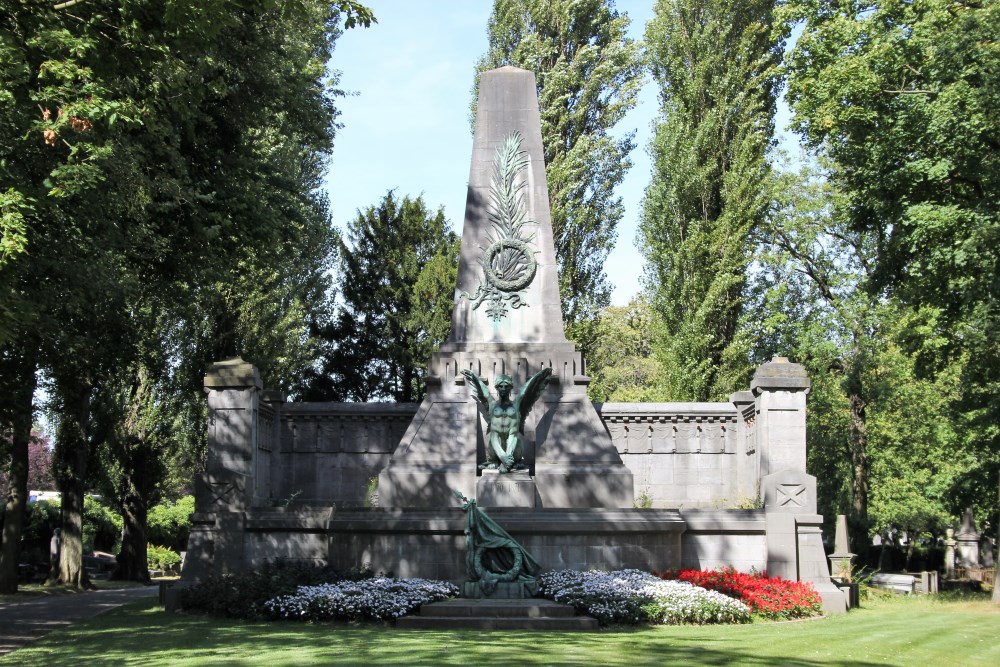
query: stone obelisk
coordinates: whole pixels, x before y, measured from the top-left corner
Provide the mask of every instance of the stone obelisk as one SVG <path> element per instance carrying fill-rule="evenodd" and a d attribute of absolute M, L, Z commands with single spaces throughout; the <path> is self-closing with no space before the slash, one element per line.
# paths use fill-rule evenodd
<path fill-rule="evenodd" d="M 585 391 L 588 383 L 580 353 L 565 337 L 548 197 L 535 78 L 530 71 L 506 67 L 482 73 L 481 78 L 451 336 L 429 362 L 426 396 L 379 481 L 380 504 L 390 507 L 442 507 L 452 504 L 452 490 L 475 496 L 479 464 L 484 460 L 486 425 L 460 371 L 470 368 L 493 387 L 499 374 L 511 375 L 516 388 L 545 366 L 553 369 L 552 379 L 525 424 L 526 460 L 534 487 L 535 507 L 633 507 L 633 482 Z"/>

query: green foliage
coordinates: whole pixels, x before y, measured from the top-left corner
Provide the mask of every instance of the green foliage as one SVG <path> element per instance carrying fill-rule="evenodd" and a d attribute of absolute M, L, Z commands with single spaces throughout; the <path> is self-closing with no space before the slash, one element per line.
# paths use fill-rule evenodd
<path fill-rule="evenodd" d="M 294 594 L 299 586 L 309 586 L 346 580 L 359 580 L 373 577 L 373 572 L 365 567 L 343 572 L 300 562 L 279 561 L 266 562 L 257 570 L 222 576 L 211 576 L 181 592 L 181 605 L 187 611 L 204 613 L 220 616 L 250 620 L 257 620 L 269 617 L 270 613 L 264 604 L 269 600 L 281 596 Z"/>
<path fill-rule="evenodd" d="M 940 530 L 952 507 L 955 483 L 976 467 L 974 456 L 962 445 L 954 408 L 961 393 L 961 378 L 966 361 L 960 356 L 938 366 L 933 375 L 923 371 L 926 362 L 945 343 L 944 314 L 930 306 L 914 310 L 876 289 L 873 274 L 879 250 L 874 234 L 850 227 L 848 201 L 814 165 L 806 165 L 798 172 L 787 171 L 777 177 L 775 202 L 768 225 L 761 228 L 760 274 L 764 295 L 760 310 L 781 313 L 783 317 L 758 323 L 764 339 L 806 365 L 812 381 L 808 417 L 810 471 L 817 475 L 820 511 L 827 515 L 846 514 L 851 518 L 856 551 L 863 552 L 870 533 L 893 526 L 915 534 Z"/>
<path fill-rule="evenodd" d="M 595 328 L 595 342 L 587 358 L 588 366 L 587 372 L 592 379 L 587 391 L 591 399 L 598 402 L 622 401 L 627 402 L 655 401 L 659 399 L 657 392 L 661 384 L 662 371 L 652 349 L 655 333 L 656 322 L 647 300 L 641 296 L 634 298 L 627 307 L 609 306 L 603 310 Z"/>
<path fill-rule="evenodd" d="M 174 551 L 185 551 L 190 530 L 190 515 L 195 511 L 194 496 L 188 495 L 173 502 L 165 502 L 151 508 L 148 515 L 148 539 L 150 543 L 162 545 Z"/>
<path fill-rule="evenodd" d="M 83 540 L 85 551 L 97 550 L 111 553 L 116 552 L 122 526 L 122 517 L 101 501 L 88 496 L 85 500 L 83 531 Z M 38 557 L 48 558 L 49 541 L 55 529 L 61 527 L 61 504 L 57 501 L 37 501 L 27 505 L 24 526 L 21 537 L 24 550 L 32 552 Z"/>
<path fill-rule="evenodd" d="M 146 556 L 149 569 L 164 571 L 172 570 L 175 566 L 180 564 L 181 558 L 179 554 L 172 550 L 166 547 L 149 544 L 147 547 Z"/>
<path fill-rule="evenodd" d="M 603 265 L 616 237 L 616 228 L 624 213 L 621 199 L 613 194 L 631 165 L 628 156 L 634 146 L 631 133 L 616 141 L 609 133 L 635 104 L 642 77 L 638 44 L 625 37 L 629 19 L 605 0 L 496 0 L 489 24 L 489 49 L 477 65 L 478 72 L 509 65 L 534 71 L 538 88 L 543 146 L 564 318 L 570 337 L 587 350 L 593 341 L 593 323 L 610 300 L 610 291 Z"/>
<path fill-rule="evenodd" d="M 422 374 L 431 352 L 439 346 L 450 329 L 451 310 L 457 265 L 459 240 L 444 218 L 443 209 L 432 214 L 421 197 L 398 199 L 392 190 L 375 206 L 369 207 L 348 224 L 347 238 L 340 241 L 339 260 L 342 301 L 336 320 L 324 332 L 328 345 L 321 372 L 312 377 L 303 394 L 309 400 L 392 400 L 406 403 L 418 400 L 423 396 Z"/>
<path fill-rule="evenodd" d="M 122 517 L 105 503 L 87 495 L 84 504 L 83 541 L 85 554 L 93 550 L 107 552 L 116 552 L 123 524 Z"/>
<path fill-rule="evenodd" d="M 48 551 L 48 543 L 55 529 L 60 526 L 60 503 L 52 501 L 37 501 L 28 505 L 25 512 L 25 520 L 22 535 L 22 542 L 26 547 L 38 549 L 44 548 L 46 555 Z"/>
<path fill-rule="evenodd" d="M 661 114 L 652 144 L 653 174 L 646 191 L 640 223 L 640 242 L 647 261 L 646 276 L 652 306 L 662 324 L 655 347 L 663 372 L 660 392 L 671 400 L 718 400 L 745 386 L 751 373 L 749 340 L 741 334 L 747 287 L 746 276 L 753 252 L 752 235 L 763 222 L 768 206 L 768 163 L 766 155 L 771 139 L 782 42 L 779 25 L 774 18 L 775 1 L 734 2 L 730 0 L 659 0 L 646 31 L 647 51 L 654 79 L 660 87 Z"/>
<path fill-rule="evenodd" d="M 56 448 L 65 501 L 82 496 L 91 448 L 101 459 L 99 481 L 135 529 L 149 504 L 179 478 L 189 479 L 203 454 L 205 426 L 200 374 L 209 362 L 239 353 L 257 364 L 269 385 L 290 389 L 312 362 L 311 313 L 324 311 L 332 294 L 328 273 L 336 244 L 324 198 L 318 191 L 336 129 L 336 81 L 326 70 L 342 21 L 370 25 L 372 13 L 353 1 L 280 3 L 252 0 L 234 10 L 230 2 L 157 3 L 130 1 L 77 3 L 74 7 L 3 1 L 0 8 L 6 20 L 0 34 L 0 72 L 5 84 L 0 100 L 0 188 L 4 229 L 27 230 L 23 243 L 14 232 L 0 268 L 0 345 L 27 349 L 51 382 L 52 412 L 60 434 Z M 133 553 L 141 553 L 147 541 L 140 535 Z"/>
<path fill-rule="evenodd" d="M 788 3 L 788 20 L 803 21 L 803 32 L 786 63 L 794 125 L 812 151 L 828 159 L 828 179 L 842 199 L 838 229 L 865 241 L 865 290 L 869 303 L 883 303 L 887 294 L 899 305 L 886 323 L 868 321 L 881 331 L 879 352 L 865 359 L 855 377 L 866 381 L 887 405 L 903 395 L 932 411 L 928 416 L 913 406 L 870 416 L 869 421 L 890 448 L 883 460 L 874 448 L 870 466 L 885 482 L 872 488 L 873 513 L 880 524 L 892 516 L 929 527 L 969 502 L 980 506 L 985 518 L 994 499 L 1000 450 L 1000 375 L 995 361 L 998 349 L 997 237 L 1000 227 L 997 208 L 1000 192 L 1000 125 L 995 110 L 1000 102 L 995 73 L 1000 65 L 1000 6 L 997 2 L 967 3 L 927 0 L 869 5 L 825 1 Z M 895 442 L 912 438 L 919 444 L 913 457 Z M 895 384 L 886 396 L 882 377 L 890 377 Z M 861 302 L 855 314 L 870 311 Z"/>

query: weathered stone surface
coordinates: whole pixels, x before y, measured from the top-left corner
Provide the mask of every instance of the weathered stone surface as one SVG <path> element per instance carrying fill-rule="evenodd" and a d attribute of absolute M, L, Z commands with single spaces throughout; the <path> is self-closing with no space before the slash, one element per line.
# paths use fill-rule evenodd
<path fill-rule="evenodd" d="M 816 514 L 816 478 L 802 471 L 787 469 L 765 476 L 761 481 L 761 485 L 765 508 L 771 513 Z"/>
<path fill-rule="evenodd" d="M 450 342 L 466 344 L 485 343 L 565 343 L 546 177 L 535 78 L 531 72 L 509 67 L 482 73 L 481 79 L 458 276 Z M 528 163 L 523 176 L 527 223 L 523 232 L 533 238 L 538 269 L 533 280 L 523 291 L 525 307 L 511 309 L 499 323 L 487 315 L 485 306 L 473 309 L 474 302 L 460 294 L 474 294 L 483 278 L 481 263 L 483 252 L 490 244 L 492 228 L 489 218 L 492 180 L 497 149 L 513 132 L 520 135 Z"/>
<path fill-rule="evenodd" d="M 632 567 L 647 570 L 679 567 L 681 560 L 681 538 L 686 524 L 676 511 L 621 509 L 539 509 L 495 508 L 490 510 L 491 517 L 537 560 L 542 569 L 616 569 Z M 464 582 L 466 568 L 462 513 L 456 510 L 379 510 L 338 511 L 330 520 L 330 562 L 336 567 L 348 567 L 359 562 L 368 562 L 376 570 L 392 571 L 400 576 L 418 576 Z"/>
<path fill-rule="evenodd" d="M 536 506 L 536 492 L 535 483 L 526 470 L 520 471 L 515 471 L 502 475 L 494 470 L 483 470 L 476 486 L 476 498 L 480 506 L 488 508 L 499 507 L 509 507 L 532 508 Z"/>

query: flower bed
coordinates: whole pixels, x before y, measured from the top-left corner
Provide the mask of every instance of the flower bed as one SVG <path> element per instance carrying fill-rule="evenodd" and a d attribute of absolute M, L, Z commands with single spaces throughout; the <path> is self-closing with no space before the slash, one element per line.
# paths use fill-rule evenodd
<path fill-rule="evenodd" d="M 677 580 L 691 583 L 706 589 L 719 592 L 743 602 L 757 614 L 767 619 L 781 620 L 819 615 L 822 610 L 822 600 L 810 582 L 789 581 L 776 577 L 770 578 L 764 573 L 741 573 L 729 567 L 716 570 L 692 570 L 668 571 L 658 575 L 666 580 Z"/>
<path fill-rule="evenodd" d="M 752 619 L 750 609 L 742 603 L 718 592 L 706 590 L 686 582 L 664 580 L 650 574 L 636 570 L 624 570 L 611 572 L 562 570 L 544 573 L 540 578 L 540 590 L 545 597 L 574 606 L 578 611 L 594 616 L 603 624 L 635 624 L 643 622 L 666 624 L 746 623 Z"/>
<path fill-rule="evenodd" d="M 295 594 L 276 597 L 267 601 L 265 607 L 273 618 L 316 621 L 325 620 L 388 620 L 401 617 L 423 604 L 447 599 L 458 594 L 458 588 L 450 583 L 417 578 L 407 579 L 379 577 L 360 581 L 344 581 L 336 583 L 299 587 Z"/>

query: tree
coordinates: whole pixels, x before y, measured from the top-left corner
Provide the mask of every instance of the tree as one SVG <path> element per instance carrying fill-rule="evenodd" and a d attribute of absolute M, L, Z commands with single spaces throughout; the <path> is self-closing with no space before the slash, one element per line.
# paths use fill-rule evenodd
<path fill-rule="evenodd" d="M 134 416 L 153 406 L 169 406 L 186 435 L 204 430 L 204 407 L 197 407 L 201 368 L 224 354 L 266 354 L 276 361 L 260 365 L 275 376 L 302 371 L 310 344 L 304 313 L 329 292 L 325 275 L 333 245 L 325 202 L 316 192 L 335 131 L 337 90 L 325 71 L 341 22 L 367 24 L 374 20 L 367 9 L 347 0 L 337 3 L 305 2 L 283 7 L 267 0 L 241 4 L 238 12 L 225 2 L 175 3 L 168 8 L 137 0 L 123 3 L 87 2 L 75 8 L 4 3 L 5 27 L 0 32 L 4 80 L 11 84 L 0 98 L 0 151 L 5 231 L 21 225 L 26 252 L 7 252 L 0 269 L 0 342 L 11 359 L 20 349 L 31 362 L 20 376 L 31 379 L 40 368 L 49 380 L 57 426 L 56 473 L 63 495 L 64 545 L 60 579 L 81 584 L 80 519 L 90 457 L 109 433 L 130 446 L 107 449 L 122 458 L 122 474 L 133 478 L 124 488 L 137 489 L 141 472 L 162 462 L 162 450 L 150 446 Z M 169 363 L 153 363 L 144 350 L 170 349 Z M 95 422 L 95 410 L 123 422 L 124 430 Z M 145 467 L 139 455 L 157 458 Z M 109 410 L 115 396 L 126 403 Z M 197 466 L 195 451 L 186 458 Z"/>
<path fill-rule="evenodd" d="M 588 359 L 587 373 L 593 379 L 588 388 L 588 395 L 594 402 L 623 401 L 654 401 L 659 398 L 656 394 L 662 372 L 653 353 L 652 345 L 655 337 L 655 323 L 648 302 L 641 296 L 635 298 L 625 307 L 610 306 L 604 309 L 596 325 L 595 344 Z"/>
<path fill-rule="evenodd" d="M 646 277 L 652 306 L 662 323 L 662 333 L 655 346 L 665 375 L 663 393 L 672 400 L 705 400 L 722 398 L 746 385 L 751 369 L 749 343 L 738 336 L 745 297 L 747 269 L 754 249 L 750 237 L 763 220 L 768 206 L 768 164 L 766 153 L 771 143 L 782 41 L 774 15 L 774 1 L 733 2 L 729 0 L 659 0 L 646 31 L 647 49 L 654 79 L 660 87 L 661 117 L 652 143 L 653 173 L 646 191 L 640 223 L 641 245 L 647 262 Z"/>
<path fill-rule="evenodd" d="M 1000 372 L 995 360 L 1000 347 L 997 266 L 998 203 L 1000 191 L 1000 125 L 995 110 L 1000 102 L 995 73 L 1000 67 L 1000 54 L 995 47 L 1000 33 L 1000 5 L 994 0 L 978 3 L 931 0 L 869 4 L 831 2 L 791 2 L 791 17 L 803 21 L 803 32 L 788 60 L 789 92 L 795 126 L 809 147 L 833 160 L 829 178 L 846 199 L 845 212 L 850 230 L 870 235 L 875 248 L 871 272 L 873 287 L 886 289 L 908 307 L 938 311 L 942 342 L 921 353 L 917 372 L 929 378 L 961 362 L 963 388 L 953 405 L 965 439 L 963 450 L 977 453 L 981 464 L 956 481 L 949 493 L 955 510 L 968 501 L 990 498 L 1000 463 Z"/>
<path fill-rule="evenodd" d="M 477 65 L 478 72 L 509 65 L 534 71 L 538 88 L 544 155 L 564 319 L 569 336 L 587 352 L 593 344 L 593 327 L 601 309 L 610 304 L 610 287 L 603 267 L 617 234 L 616 228 L 624 213 L 620 197 L 613 193 L 631 165 L 628 155 L 634 147 L 632 132 L 617 140 L 610 133 L 628 111 L 634 107 L 642 79 L 638 45 L 625 36 L 629 18 L 615 10 L 611 0 L 496 0 L 489 24 L 489 49 Z"/>
<path fill-rule="evenodd" d="M 330 343 L 323 366 L 333 379 L 324 390 L 332 393 L 322 396 L 323 385 L 315 385 L 304 392 L 309 399 L 417 401 L 423 395 L 422 370 L 433 350 L 443 342 L 449 332 L 459 239 L 450 229 L 442 209 L 432 214 L 421 197 L 399 199 L 391 189 L 377 205 L 369 207 L 348 224 L 346 240 L 340 242 L 339 276 L 343 303 L 335 322 L 328 325 L 327 334 Z"/>
<path fill-rule="evenodd" d="M 781 348 L 807 366 L 813 382 L 809 409 L 810 468 L 817 476 L 821 510 L 826 514 L 848 513 L 855 553 L 866 555 L 870 532 L 896 527 L 914 534 L 941 530 L 949 511 L 951 486 L 976 465 L 974 458 L 962 449 L 952 404 L 960 394 L 962 360 L 957 360 L 932 377 L 921 376 L 920 365 L 927 352 L 942 344 L 941 313 L 930 306 L 915 311 L 873 285 L 877 243 L 874 233 L 851 229 L 847 199 L 811 164 L 798 171 L 779 174 L 774 188 L 775 202 L 767 223 L 759 228 L 759 267 L 769 286 L 761 311 L 784 313 Z"/>

